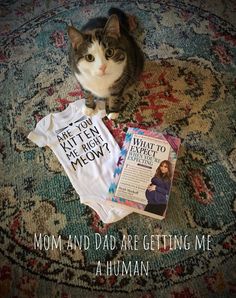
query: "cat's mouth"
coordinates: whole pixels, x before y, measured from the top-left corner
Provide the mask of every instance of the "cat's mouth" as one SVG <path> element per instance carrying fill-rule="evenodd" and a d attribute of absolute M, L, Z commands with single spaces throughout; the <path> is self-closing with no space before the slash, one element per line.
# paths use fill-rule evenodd
<path fill-rule="evenodd" d="M 99 73 L 98 72 L 97 77 L 104 77 L 109 75 L 109 73 L 105 72 L 107 73 Z"/>

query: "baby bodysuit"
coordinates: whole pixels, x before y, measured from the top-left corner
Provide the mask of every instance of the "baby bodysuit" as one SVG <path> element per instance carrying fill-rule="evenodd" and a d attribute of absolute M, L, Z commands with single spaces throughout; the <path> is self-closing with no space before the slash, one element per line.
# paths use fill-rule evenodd
<path fill-rule="evenodd" d="M 72 184 L 79 195 L 81 202 L 93 208 L 98 214 L 104 223 L 109 223 L 117 221 L 129 214 L 131 212 L 122 207 L 111 206 L 106 200 L 109 187 L 120 151 L 119 147 L 102 120 L 105 114 L 105 110 L 100 110 L 96 115 L 89 117 L 82 113 L 82 109 L 85 103 L 84 98 L 69 104 L 64 111 L 47 115 L 37 123 L 36 128 L 27 137 L 40 147 L 49 146 L 56 156 L 62 165 Z"/>

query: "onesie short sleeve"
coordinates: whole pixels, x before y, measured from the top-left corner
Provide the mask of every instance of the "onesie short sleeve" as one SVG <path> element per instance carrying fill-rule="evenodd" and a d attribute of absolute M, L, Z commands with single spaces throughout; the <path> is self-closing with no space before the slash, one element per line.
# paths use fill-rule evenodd
<path fill-rule="evenodd" d="M 29 133 L 28 138 L 38 146 L 41 147 L 43 147 L 47 145 L 47 131 L 49 124 L 50 119 L 48 118 L 50 117 L 46 116 L 38 122 L 34 130 Z"/>

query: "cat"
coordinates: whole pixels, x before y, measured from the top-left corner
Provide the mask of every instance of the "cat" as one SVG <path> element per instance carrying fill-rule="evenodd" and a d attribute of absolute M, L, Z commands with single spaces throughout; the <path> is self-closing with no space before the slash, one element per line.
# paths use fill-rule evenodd
<path fill-rule="evenodd" d="M 73 73 L 83 89 L 90 91 L 92 96 L 86 98 L 84 111 L 86 115 L 92 115 L 96 113 L 96 105 L 94 97 L 102 98 L 106 100 L 106 109 L 108 114 L 108 118 L 113 119 L 118 118 L 119 114 L 124 108 L 124 100 L 122 97 L 127 89 L 136 82 L 143 69 L 144 63 L 144 59 L 143 54 L 134 39 L 130 34 L 134 20 L 131 15 L 128 17 L 124 12 L 117 8 L 110 8 L 108 12 L 108 18 L 103 17 L 99 17 L 89 20 L 87 24 L 83 26 L 80 31 L 73 26 L 68 26 L 68 33 L 71 44 L 69 55 L 69 63 Z"/>

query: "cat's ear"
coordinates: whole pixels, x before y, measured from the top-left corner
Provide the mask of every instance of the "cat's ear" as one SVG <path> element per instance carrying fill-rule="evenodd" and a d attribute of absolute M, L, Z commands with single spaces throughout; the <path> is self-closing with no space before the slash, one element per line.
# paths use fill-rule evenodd
<path fill-rule="evenodd" d="M 72 26 L 69 26 L 68 29 L 68 34 L 72 44 L 72 47 L 75 49 L 83 42 L 84 38 L 82 34 L 82 33 Z"/>
<path fill-rule="evenodd" d="M 110 16 L 104 28 L 104 31 L 105 35 L 118 39 L 120 36 L 120 27 L 119 20 L 117 16 L 117 15 L 114 14 Z"/>

